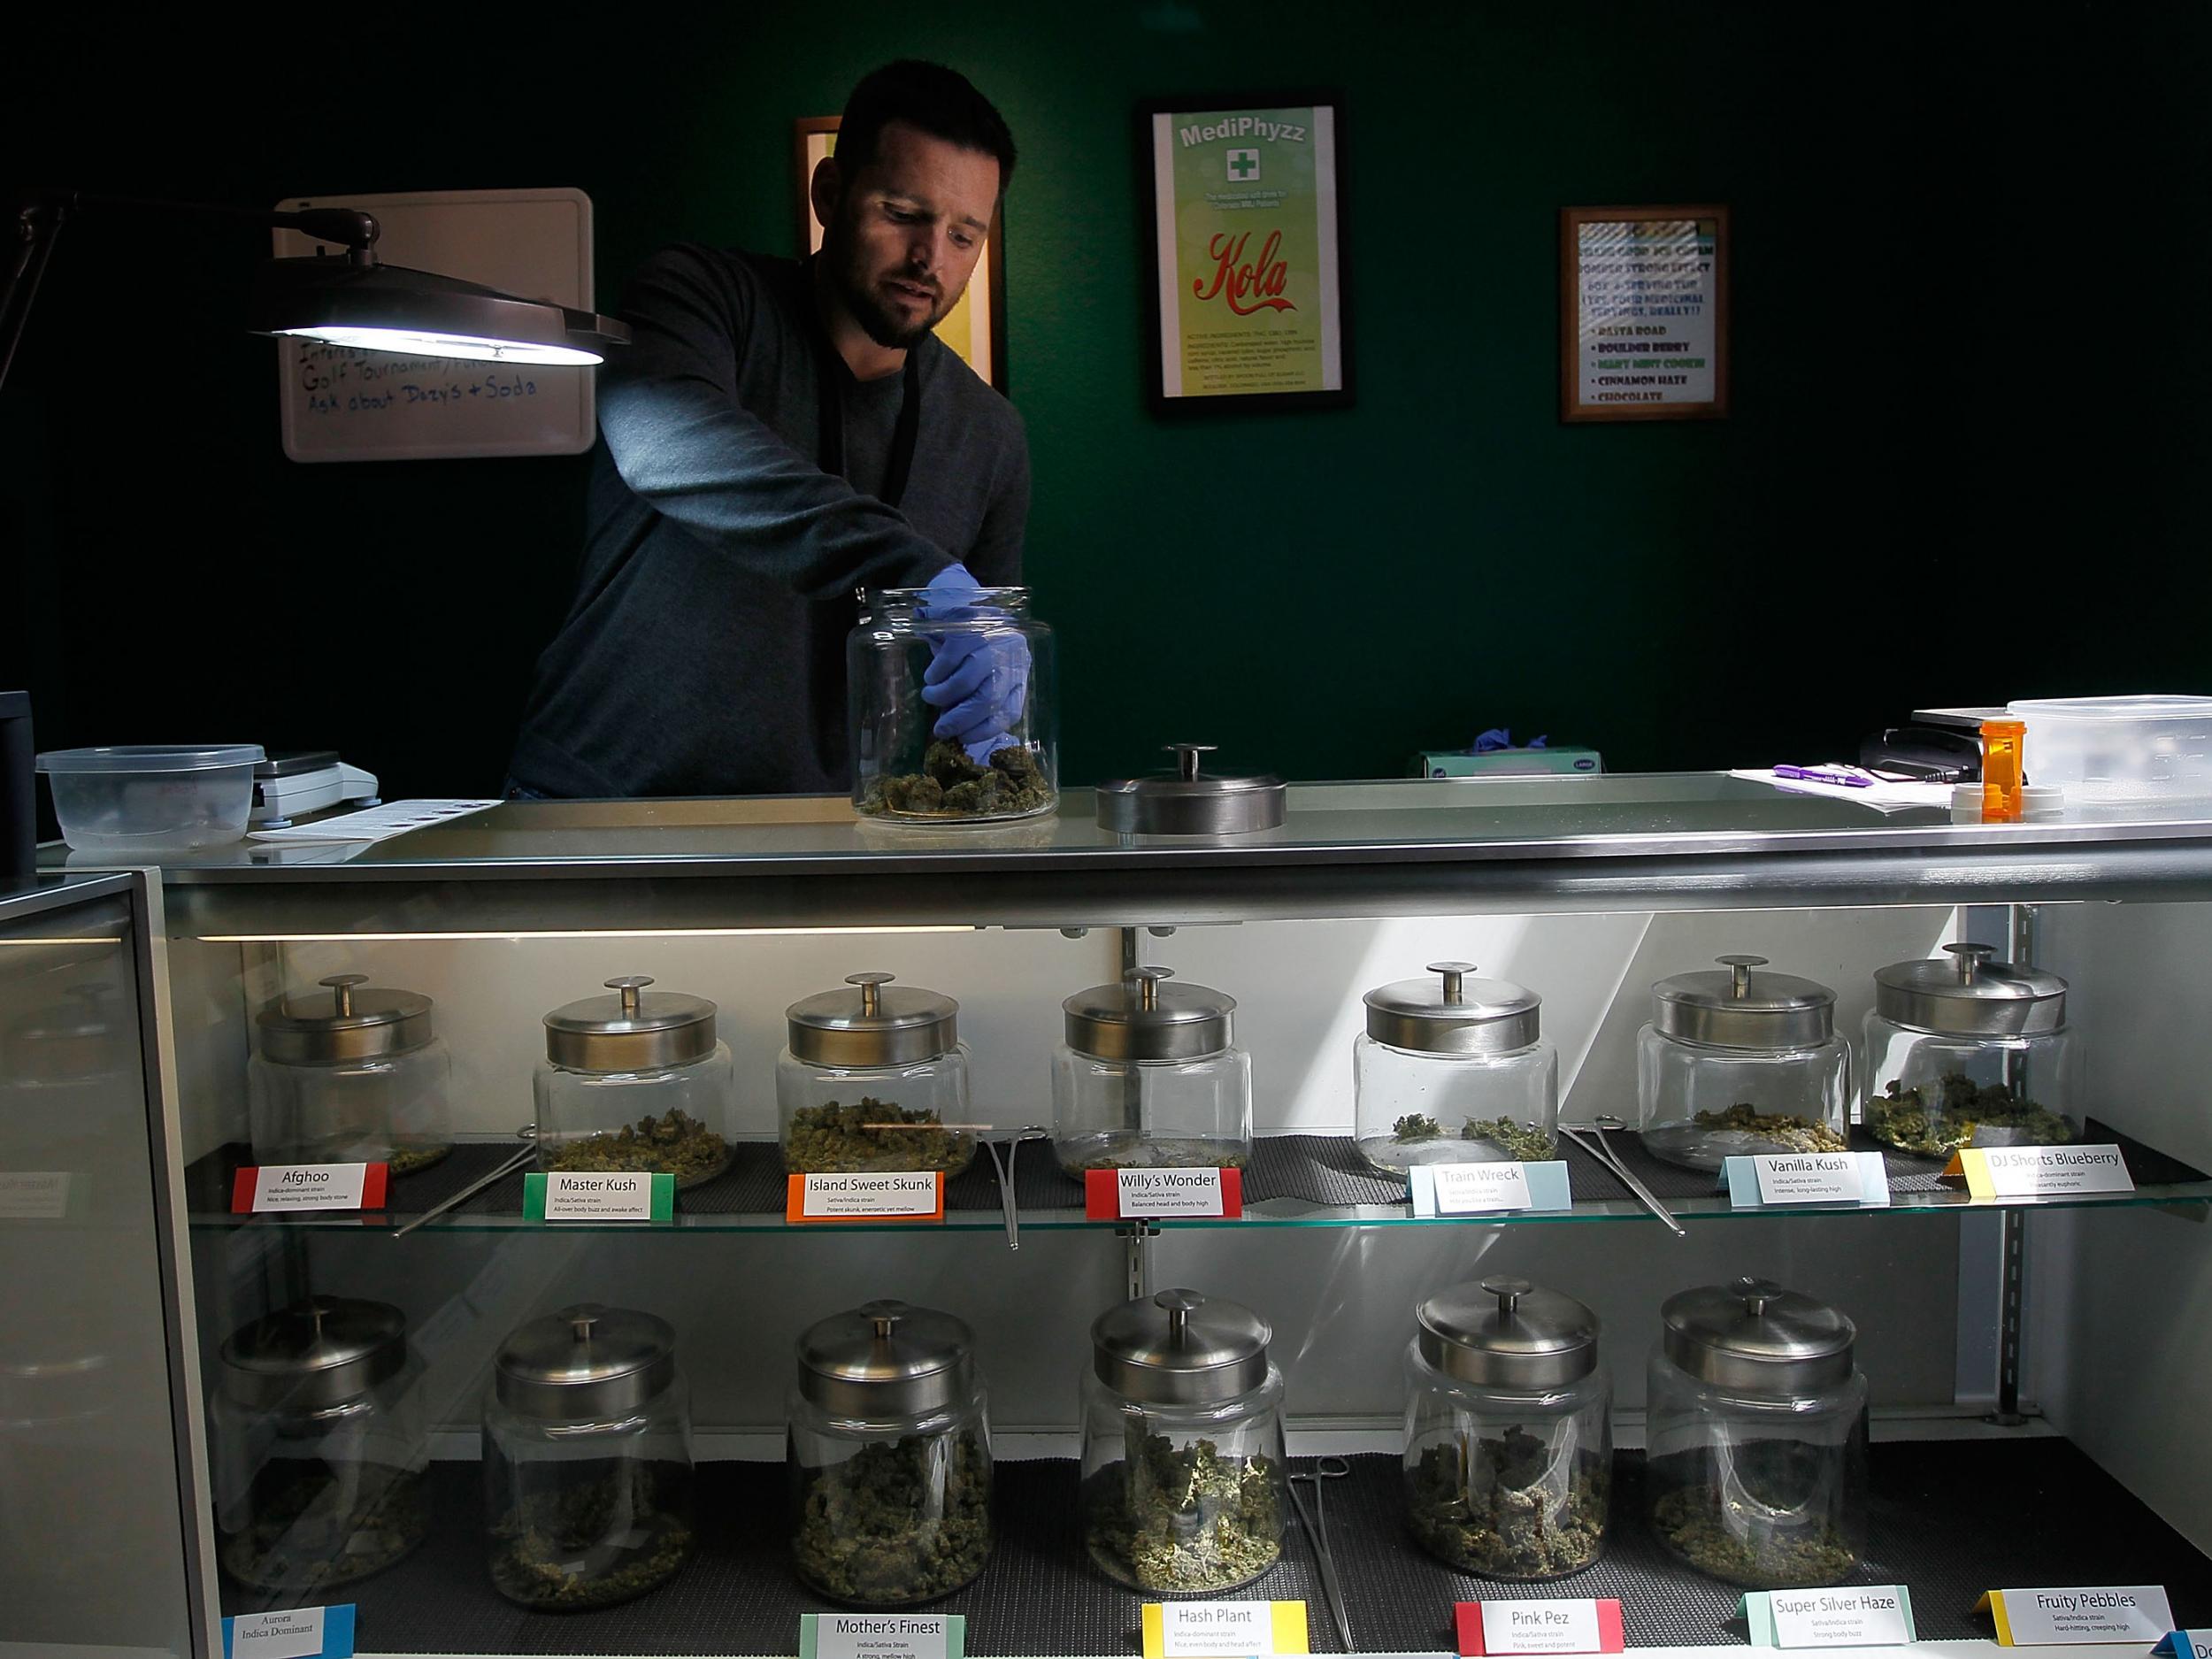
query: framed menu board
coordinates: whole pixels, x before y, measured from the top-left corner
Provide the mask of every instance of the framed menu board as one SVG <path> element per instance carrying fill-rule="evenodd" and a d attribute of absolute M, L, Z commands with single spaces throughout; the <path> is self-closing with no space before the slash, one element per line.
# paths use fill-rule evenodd
<path fill-rule="evenodd" d="M 1728 211 L 1724 205 L 1563 209 L 1561 215 L 1562 419 L 1571 422 L 1723 419 L 1729 413 Z"/>

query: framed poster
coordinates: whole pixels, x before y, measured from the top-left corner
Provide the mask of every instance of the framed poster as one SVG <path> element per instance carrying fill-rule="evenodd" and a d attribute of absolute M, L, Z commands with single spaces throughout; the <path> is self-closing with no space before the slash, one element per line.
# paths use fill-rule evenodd
<path fill-rule="evenodd" d="M 1724 419 L 1729 411 L 1728 210 L 1723 205 L 1569 209 L 1561 212 L 1562 419 L 1567 422 Z"/>
<path fill-rule="evenodd" d="M 1002 211 L 986 242 L 966 291 L 933 332 L 981 378 L 1003 394 L 1009 392 L 1004 325 Z M 798 118 L 793 125 L 798 246 L 807 253 L 819 251 L 824 228 L 812 210 L 810 185 L 816 165 L 833 152 L 840 116 Z"/>
<path fill-rule="evenodd" d="M 1343 125 L 1340 98 L 1312 94 L 1152 101 L 1139 107 L 1141 142 L 1151 183 L 1150 390 L 1156 413 L 1348 406 L 1354 397 L 1344 257 Z"/>

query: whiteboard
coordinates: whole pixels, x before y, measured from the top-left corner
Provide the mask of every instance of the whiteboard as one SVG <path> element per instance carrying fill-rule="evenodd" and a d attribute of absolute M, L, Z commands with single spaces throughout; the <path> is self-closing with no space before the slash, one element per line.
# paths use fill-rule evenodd
<path fill-rule="evenodd" d="M 300 463 L 576 454 L 593 446 L 595 419 L 592 366 L 517 365 L 399 356 L 287 339 L 276 341 L 282 440 L 287 455 Z M 594 310 L 591 200 L 577 188 L 549 188 L 334 196 L 280 201 L 280 211 L 321 206 L 358 207 L 374 214 L 382 228 L 375 250 L 380 262 L 465 279 L 518 296 Z M 309 256 L 327 246 L 294 230 L 273 232 L 273 250 L 280 257 Z"/>

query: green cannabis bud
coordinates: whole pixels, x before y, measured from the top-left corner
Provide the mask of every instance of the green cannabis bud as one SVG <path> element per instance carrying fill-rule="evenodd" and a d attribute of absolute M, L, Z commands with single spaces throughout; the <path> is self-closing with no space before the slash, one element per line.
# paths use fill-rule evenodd
<path fill-rule="evenodd" d="M 1093 1562 L 1110 1577 L 1140 1588 L 1169 1592 L 1223 1590 L 1248 1583 L 1273 1565 L 1281 1553 L 1280 1468 L 1266 1456 L 1224 1457 L 1212 1440 L 1196 1440 L 1179 1451 L 1166 1435 L 1148 1435 L 1138 1443 L 1133 1458 L 1109 1464 L 1086 1483 L 1083 1499 L 1087 1545 Z"/>
<path fill-rule="evenodd" d="M 219 1552 L 222 1567 L 248 1586 L 292 1594 L 350 1583 L 394 1564 L 421 1542 L 428 1529 L 426 1503 L 419 1473 L 370 1461 L 356 1462 L 342 1471 L 319 1459 L 279 1457 L 265 1463 L 255 1479 L 243 1509 L 250 1518 L 242 1528 L 223 1537 Z"/>
<path fill-rule="evenodd" d="M 603 1608 L 641 1595 L 675 1574 L 690 1555 L 694 1535 L 686 1515 L 689 1471 L 680 1466 L 626 1459 L 550 1466 L 538 1473 L 561 1479 L 557 1488 L 533 1493 L 492 1524 L 490 1570 L 495 1587 L 511 1601 L 549 1611 Z"/>
<path fill-rule="evenodd" d="M 1932 1108 L 1925 1103 L 1921 1088 L 1900 1088 L 1901 1079 L 1892 1079 L 1883 1094 L 1867 1103 L 1865 1125 L 1878 1139 L 1904 1151 L 1933 1157 L 1947 1157 L 1968 1146 L 2059 1145 L 2073 1140 L 2074 1129 L 2065 1119 L 2032 1101 L 2014 1095 L 2003 1084 L 1980 1086 L 1962 1073 L 1951 1072 L 1939 1079 L 1937 1103 Z"/>
<path fill-rule="evenodd" d="M 1016 816 L 1042 809 L 1052 798 L 1034 756 L 1027 748 L 1014 744 L 992 752 L 987 764 L 973 761 L 961 742 L 941 739 L 929 745 L 919 773 L 881 777 L 872 783 L 857 810 L 864 814 L 949 818 Z"/>
<path fill-rule="evenodd" d="M 938 1111 L 926 1108 L 907 1109 L 865 1095 L 856 1105 L 834 1102 L 793 1111 L 782 1148 L 788 1173 L 828 1173 L 879 1171 L 944 1171 L 952 1175 L 967 1168 L 975 1155 L 972 1134 L 945 1130 Z"/>
<path fill-rule="evenodd" d="M 1532 1580 L 1562 1577 L 1592 1565 L 1602 1552 L 1609 1513 L 1610 1468 L 1592 1452 L 1578 1450 L 1565 1455 L 1566 1468 L 1555 1470 L 1548 1442 L 1516 1426 L 1499 1438 L 1473 1440 L 1471 1469 L 1460 1444 L 1448 1441 L 1427 1449 L 1406 1476 L 1409 1521 L 1414 1536 L 1430 1552 L 1454 1567 L 1492 1578 Z"/>
<path fill-rule="evenodd" d="M 618 1131 L 592 1133 L 547 1145 L 543 1155 L 547 1170 L 573 1172 L 665 1171 L 675 1176 L 679 1189 L 692 1187 L 717 1176 L 729 1166 L 733 1154 L 726 1140 L 677 1107 L 662 1116 L 649 1115 Z"/>
<path fill-rule="evenodd" d="M 992 1549 L 989 1459 L 974 1431 L 953 1434 L 919 1435 L 864 1444 L 849 1458 L 818 1468 L 792 1467 L 799 1524 L 793 1540 L 795 1569 L 807 1585 L 833 1600 L 867 1606 L 908 1606 L 927 1601 L 958 1590 L 979 1574 Z"/>
<path fill-rule="evenodd" d="M 1848 1149 L 1848 1138 L 1825 1123 L 1794 1115 L 1763 1114 L 1748 1102 L 1737 1104 L 1722 1112 L 1706 1110 L 1696 1113 L 1694 1122 L 1701 1129 L 1747 1134 L 1788 1153 L 1839 1152 Z"/>

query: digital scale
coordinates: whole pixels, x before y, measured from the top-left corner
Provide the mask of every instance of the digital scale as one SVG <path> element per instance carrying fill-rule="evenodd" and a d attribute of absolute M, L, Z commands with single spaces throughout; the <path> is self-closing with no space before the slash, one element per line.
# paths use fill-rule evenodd
<path fill-rule="evenodd" d="M 284 828 L 298 818 L 342 805 L 374 806 L 380 803 L 377 779 L 368 772 L 342 762 L 336 751 L 297 751 L 275 754 L 256 764 L 250 823 L 257 828 Z"/>

